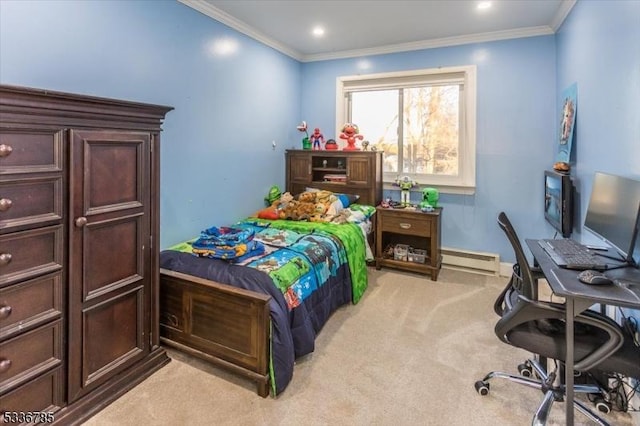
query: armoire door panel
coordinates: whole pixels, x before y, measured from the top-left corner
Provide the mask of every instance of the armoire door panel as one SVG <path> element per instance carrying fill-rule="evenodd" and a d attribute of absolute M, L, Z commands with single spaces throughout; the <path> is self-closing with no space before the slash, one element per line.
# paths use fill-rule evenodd
<path fill-rule="evenodd" d="M 69 399 L 76 400 L 150 353 L 150 324 L 143 320 L 150 310 L 151 285 L 149 237 L 151 233 L 150 211 L 151 199 L 148 189 L 150 185 L 150 134 L 125 131 L 99 131 L 70 129 L 70 188 L 69 261 L 70 324 L 68 337 L 75 343 L 69 353 Z"/>
<path fill-rule="evenodd" d="M 121 132 L 72 131 L 74 144 L 81 145 L 81 153 L 85 166 L 84 177 L 82 216 L 118 210 L 140 207 L 145 204 L 145 183 L 148 179 L 146 167 L 149 155 L 150 137 L 149 133 Z"/>
<path fill-rule="evenodd" d="M 134 290 L 99 304 L 86 310 L 83 314 L 83 322 L 85 330 L 83 343 L 84 351 L 82 363 L 82 386 L 86 387 L 108 377 L 115 370 L 119 370 L 140 358 L 145 353 L 145 345 L 142 338 L 144 334 L 143 329 L 144 292 L 142 286 Z"/>
<path fill-rule="evenodd" d="M 141 214 L 112 220 L 106 220 L 85 226 L 83 230 L 84 238 L 84 252 L 82 270 L 84 288 L 83 293 L 84 301 L 107 291 L 140 281 L 144 278 L 144 266 L 143 261 L 144 239 L 144 218 Z M 106 263 L 105 259 L 110 259 Z"/>

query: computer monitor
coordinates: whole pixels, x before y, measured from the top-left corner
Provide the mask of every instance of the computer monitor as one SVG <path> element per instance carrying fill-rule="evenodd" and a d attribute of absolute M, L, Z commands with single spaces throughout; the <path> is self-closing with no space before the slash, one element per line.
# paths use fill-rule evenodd
<path fill-rule="evenodd" d="M 546 170 L 544 174 L 544 216 L 547 222 L 555 228 L 563 237 L 567 238 L 572 234 L 573 220 L 573 186 L 570 175 L 549 170 Z"/>
<path fill-rule="evenodd" d="M 630 265 L 637 267 L 637 263 L 634 259 L 634 249 L 640 226 L 640 181 L 620 176 L 596 172 L 594 178 L 591 195 L 584 223 L 584 227 L 618 251 L 624 261 Z"/>

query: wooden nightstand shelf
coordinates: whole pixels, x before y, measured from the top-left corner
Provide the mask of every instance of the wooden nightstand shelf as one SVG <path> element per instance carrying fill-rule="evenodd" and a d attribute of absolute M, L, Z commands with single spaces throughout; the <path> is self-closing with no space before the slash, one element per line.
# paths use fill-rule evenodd
<path fill-rule="evenodd" d="M 432 280 L 436 281 L 441 267 L 442 259 L 440 247 L 441 233 L 441 226 L 440 221 L 442 208 L 438 208 L 431 212 L 424 213 L 418 210 L 394 209 L 377 207 L 376 242 L 376 268 L 379 269 L 383 266 L 401 269 L 414 272 L 430 274 Z M 415 249 L 426 250 L 427 256 L 424 263 L 401 260 L 395 260 L 392 255 L 385 253 L 389 247 L 395 246 L 399 244 L 408 245 Z"/>

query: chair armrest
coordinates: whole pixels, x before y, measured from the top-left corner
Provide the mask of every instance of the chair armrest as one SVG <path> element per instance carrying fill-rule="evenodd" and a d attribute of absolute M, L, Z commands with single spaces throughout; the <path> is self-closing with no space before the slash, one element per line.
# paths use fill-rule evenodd
<path fill-rule="evenodd" d="M 517 304 L 502 316 L 495 326 L 495 332 L 499 339 L 505 343 L 509 343 L 507 333 L 514 328 L 520 325 L 531 321 L 549 319 L 566 320 L 566 309 L 564 305 L 555 303 L 537 301 L 533 301 L 519 294 Z M 593 311 L 585 311 L 575 317 L 573 322 L 590 325 L 599 328 L 608 334 L 608 340 L 601 346 L 595 349 L 582 359 L 574 362 L 574 369 L 579 370 L 590 370 L 596 366 L 605 359 L 613 354 L 623 345 L 624 337 L 622 330 L 616 322 L 603 315 Z"/>

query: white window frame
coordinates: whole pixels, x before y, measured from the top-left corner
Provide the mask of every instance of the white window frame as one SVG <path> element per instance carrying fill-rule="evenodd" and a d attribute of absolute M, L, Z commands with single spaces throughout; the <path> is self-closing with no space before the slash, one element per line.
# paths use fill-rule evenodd
<path fill-rule="evenodd" d="M 436 187 L 442 192 L 448 193 L 471 194 L 475 193 L 476 177 L 476 102 L 477 82 L 476 75 L 477 71 L 475 65 L 423 69 L 417 70 L 337 77 L 336 90 L 336 134 L 340 134 L 342 126 L 349 120 L 348 92 L 407 87 L 414 87 L 421 84 L 428 84 L 454 82 L 462 85 L 460 116 L 461 114 L 459 161 L 459 172 L 458 176 L 432 175 L 408 175 L 422 185 Z M 392 184 L 398 176 L 398 173 L 384 173 L 385 186 Z"/>

